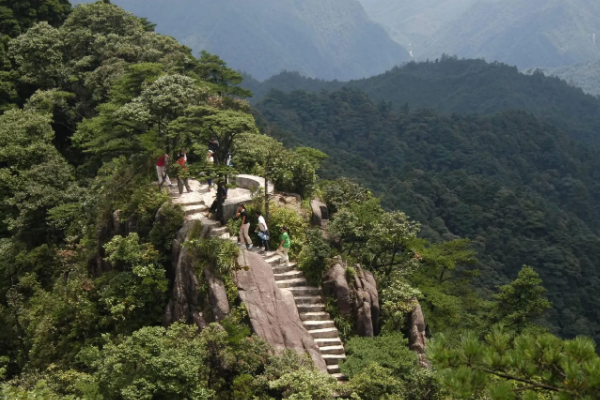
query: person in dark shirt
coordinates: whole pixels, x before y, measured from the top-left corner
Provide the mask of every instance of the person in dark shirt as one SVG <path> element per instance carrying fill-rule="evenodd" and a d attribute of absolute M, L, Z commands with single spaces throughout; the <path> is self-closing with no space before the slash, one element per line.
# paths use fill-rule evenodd
<path fill-rule="evenodd" d="M 242 222 L 240 229 L 239 239 L 240 243 L 247 245 L 248 251 L 253 247 L 251 239 L 249 236 L 249 231 L 250 223 L 246 209 L 244 205 L 238 205 L 238 211 L 236 217 L 241 218 Z"/>
<path fill-rule="evenodd" d="M 223 202 L 226 200 L 227 196 L 227 189 L 224 185 L 220 185 L 217 191 L 217 196 L 221 196 Z M 215 216 L 217 212 L 218 203 L 217 202 L 217 198 L 215 198 L 209 210 L 209 216 L 211 215 Z"/>

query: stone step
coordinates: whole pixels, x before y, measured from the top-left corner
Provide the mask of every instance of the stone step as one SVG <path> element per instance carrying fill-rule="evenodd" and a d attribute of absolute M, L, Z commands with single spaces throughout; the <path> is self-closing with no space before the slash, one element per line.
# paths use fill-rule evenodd
<path fill-rule="evenodd" d="M 344 354 L 345 356 L 345 350 L 343 346 L 341 345 L 338 345 L 334 346 L 328 346 L 320 347 L 319 350 L 322 354 L 335 354 L 340 355 Z"/>
<path fill-rule="evenodd" d="M 327 365 L 327 371 L 330 373 L 328 374 L 335 375 L 339 374 L 341 375 L 340 371 L 339 364 L 334 364 L 336 365 Z"/>
<path fill-rule="evenodd" d="M 322 329 L 318 329 L 308 330 L 309 334 L 315 339 L 322 338 L 338 338 L 338 330 L 335 328 L 324 328 Z"/>
<path fill-rule="evenodd" d="M 223 240 L 229 240 L 231 239 L 231 235 L 227 232 L 227 233 L 220 235 L 219 238 Z"/>
<path fill-rule="evenodd" d="M 275 271 L 272 272 L 274 272 L 274 276 L 276 281 L 281 281 L 298 278 L 304 278 L 304 273 L 301 271 L 296 270 L 292 270 L 292 271 L 281 273 L 275 273 Z"/>
<path fill-rule="evenodd" d="M 320 347 L 335 346 L 342 345 L 342 343 L 340 339 L 336 337 L 337 338 L 322 338 L 314 339 L 315 343 Z"/>
<path fill-rule="evenodd" d="M 276 282 L 278 287 L 281 288 L 300 287 L 304 287 L 307 283 L 306 279 L 304 278 L 294 278 L 296 279 L 291 279 L 279 281 Z"/>
<path fill-rule="evenodd" d="M 214 238 L 219 237 L 229 232 L 227 226 L 223 226 L 225 227 L 214 228 L 210 231 L 209 236 L 210 238 Z"/>
<path fill-rule="evenodd" d="M 321 303 L 310 303 L 306 304 L 297 304 L 297 309 L 300 314 L 314 312 L 323 312 L 327 309 L 326 308 L 325 304 Z"/>
<path fill-rule="evenodd" d="M 294 271 L 295 267 L 295 266 L 290 264 L 289 266 L 283 266 L 285 265 L 280 266 L 276 266 L 272 268 L 273 272 L 275 275 L 282 274 L 287 272 Z"/>
<path fill-rule="evenodd" d="M 341 360 L 345 360 L 347 356 L 340 354 L 323 354 L 322 356 L 328 366 L 331 365 L 338 365 Z"/>
<path fill-rule="evenodd" d="M 303 323 L 306 329 L 309 330 L 326 328 L 330 328 L 335 327 L 334 321 L 330 320 L 304 320 Z"/>
<path fill-rule="evenodd" d="M 186 216 L 188 216 L 194 214 L 198 214 L 206 211 L 210 208 L 205 205 L 196 205 L 188 206 L 186 205 L 182 207 L 182 208 Z"/>
<path fill-rule="evenodd" d="M 322 311 L 318 311 L 316 312 L 310 312 L 300 313 L 300 317 L 302 321 L 321 321 L 330 320 L 331 317 L 330 317 L 329 313 Z"/>
<path fill-rule="evenodd" d="M 188 206 L 195 206 L 204 205 L 205 207 L 206 203 L 201 199 L 175 199 L 177 200 L 173 201 L 174 204 L 178 204 L 183 207 Z"/>
<path fill-rule="evenodd" d="M 319 288 L 307 286 L 300 286 L 296 287 L 291 287 L 287 289 L 295 296 L 293 297 L 302 296 L 312 296 L 316 295 L 320 296 L 321 295 L 321 291 Z"/>
<path fill-rule="evenodd" d="M 318 296 L 317 295 L 313 296 L 301 296 L 295 297 L 295 301 L 297 305 L 304 304 L 310 304 L 323 303 L 324 305 L 324 300 L 322 296 Z"/>
<path fill-rule="evenodd" d="M 330 373 L 330 375 L 339 381 L 343 381 L 347 380 L 347 377 L 340 373 Z"/>
<path fill-rule="evenodd" d="M 281 264 L 282 263 L 282 259 L 281 256 L 277 255 L 270 255 L 272 256 L 268 256 L 264 257 L 266 262 L 272 266 L 277 266 Z"/>

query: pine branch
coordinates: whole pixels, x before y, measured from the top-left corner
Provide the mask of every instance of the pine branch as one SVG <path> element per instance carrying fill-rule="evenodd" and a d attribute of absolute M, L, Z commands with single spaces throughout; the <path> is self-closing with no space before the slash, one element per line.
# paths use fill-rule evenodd
<path fill-rule="evenodd" d="M 544 389 L 555 392 L 572 394 L 572 392 L 567 390 L 552 386 L 541 383 L 534 382 L 527 379 L 521 378 L 515 376 L 493 371 L 491 370 L 481 368 L 480 370 L 487 373 L 503 378 L 527 384 L 535 388 L 539 388 Z"/>

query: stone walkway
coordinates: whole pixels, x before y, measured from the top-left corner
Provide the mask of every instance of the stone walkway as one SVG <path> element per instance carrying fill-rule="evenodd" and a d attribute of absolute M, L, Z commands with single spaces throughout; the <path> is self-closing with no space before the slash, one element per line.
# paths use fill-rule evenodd
<path fill-rule="evenodd" d="M 318 346 L 321 354 L 327 365 L 327 369 L 330 374 L 339 380 L 344 378 L 340 371 L 339 362 L 346 358 L 344 348 L 333 320 L 326 310 L 325 300 L 320 287 L 309 286 L 303 272 L 296 268 L 296 263 L 290 262 L 290 266 L 284 266 L 281 257 L 272 252 L 266 252 L 261 254 L 268 264 L 272 266 L 275 279 L 278 287 L 283 290 L 287 290 L 293 294 L 298 312 L 304 326 L 313 338 Z M 219 222 L 206 217 L 209 208 L 215 198 L 215 189 L 208 192 L 208 185 L 191 179 L 189 183 L 193 192 L 179 195 L 176 185 L 169 190 L 174 203 L 181 205 L 185 213 L 186 220 L 200 220 L 203 226 L 211 226 L 209 236 L 237 242 L 238 238 L 229 234 L 227 226 L 221 227 Z M 250 190 L 242 188 L 229 189 L 227 201 L 232 203 L 240 199 L 248 199 L 250 195 Z M 257 251 L 256 247 L 251 251 Z"/>

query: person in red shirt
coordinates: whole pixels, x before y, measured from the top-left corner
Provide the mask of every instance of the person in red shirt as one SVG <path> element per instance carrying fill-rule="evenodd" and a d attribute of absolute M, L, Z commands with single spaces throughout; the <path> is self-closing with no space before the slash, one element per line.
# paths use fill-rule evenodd
<path fill-rule="evenodd" d="M 178 157 L 176 161 L 178 172 L 178 185 L 179 193 L 182 194 L 184 185 L 188 193 L 192 192 L 188 183 L 189 176 L 189 172 L 187 166 L 187 160 L 186 162 L 187 157 L 184 150 Z"/>
<path fill-rule="evenodd" d="M 157 159 L 156 165 L 159 187 L 164 181 L 172 188 L 172 184 L 168 175 L 167 170 L 168 165 L 169 161 L 169 157 L 167 153 Z"/>

